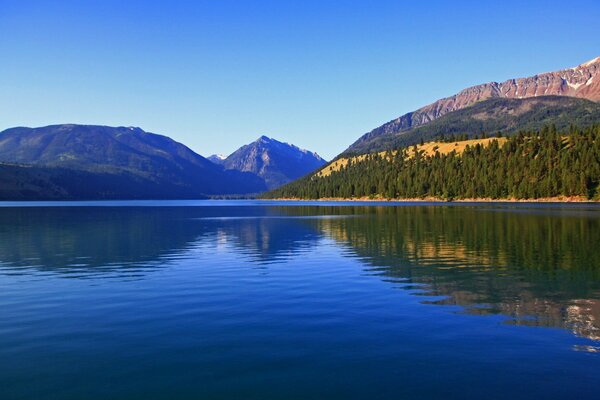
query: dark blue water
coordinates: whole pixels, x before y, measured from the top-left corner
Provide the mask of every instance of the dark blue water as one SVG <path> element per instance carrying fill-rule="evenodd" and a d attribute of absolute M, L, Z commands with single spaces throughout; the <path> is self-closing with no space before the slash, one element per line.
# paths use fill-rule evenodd
<path fill-rule="evenodd" d="M 413 399 L 442 398 L 531 399 L 598 398 L 600 387 L 600 207 L 587 205 L 372 205 L 328 203 L 210 202 L 51 203 L 6 204 L 0 208 L 0 399 Z"/>

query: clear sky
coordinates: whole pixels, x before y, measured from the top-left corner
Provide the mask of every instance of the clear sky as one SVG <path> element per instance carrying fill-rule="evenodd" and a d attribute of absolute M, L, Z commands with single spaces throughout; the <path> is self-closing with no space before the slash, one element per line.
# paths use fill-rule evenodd
<path fill-rule="evenodd" d="M 138 126 L 148 131 L 164 134 L 184 143 L 201 154 L 229 153 L 263 134 L 313 150 L 330 159 L 364 133 L 400 115 L 474 84 L 523 76 L 574 66 L 600 55 L 600 1 L 360 1 L 242 1 L 156 1 L 110 0 L 46 1 L 0 0 L 0 128 L 68 123 Z"/>

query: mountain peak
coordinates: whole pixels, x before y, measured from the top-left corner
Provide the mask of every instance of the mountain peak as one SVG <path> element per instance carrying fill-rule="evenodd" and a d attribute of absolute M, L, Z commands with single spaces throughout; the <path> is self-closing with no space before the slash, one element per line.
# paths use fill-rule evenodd
<path fill-rule="evenodd" d="M 466 88 L 455 94 L 438 100 L 419 109 L 401 116 L 365 134 L 349 147 L 347 151 L 354 152 L 361 152 L 372 147 L 371 143 L 383 140 L 389 140 L 397 135 L 430 123 L 447 114 L 466 108 L 483 101 L 495 98 L 514 99 L 524 99 L 549 96 L 573 97 L 600 102 L 600 56 L 576 67 L 553 72 L 549 72 L 527 77 L 510 79 L 503 82 L 490 82 Z"/>
<path fill-rule="evenodd" d="M 206 158 L 210 161 L 216 164 L 222 164 L 227 157 L 225 155 L 221 154 L 213 154 Z"/>
<path fill-rule="evenodd" d="M 588 67 L 598 63 L 600 63 L 600 56 L 591 60 L 580 65 L 580 67 Z"/>
<path fill-rule="evenodd" d="M 265 142 L 267 143 L 272 142 L 275 140 L 271 138 L 270 138 L 265 135 L 261 135 L 257 140 L 257 142 Z"/>
<path fill-rule="evenodd" d="M 304 175 L 322 166 L 325 162 L 317 153 L 311 152 L 290 144 L 262 135 L 256 141 L 242 147 L 227 157 L 221 164 L 227 169 L 253 173 L 264 179 L 268 188 L 272 189 Z"/>

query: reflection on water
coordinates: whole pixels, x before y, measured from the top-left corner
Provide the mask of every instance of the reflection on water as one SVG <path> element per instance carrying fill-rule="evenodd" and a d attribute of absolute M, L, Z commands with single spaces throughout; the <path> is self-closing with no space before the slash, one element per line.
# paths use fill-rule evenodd
<path fill-rule="evenodd" d="M 568 328 L 580 336 L 600 341 L 600 252 L 596 247 L 600 240 L 600 220 L 598 210 L 570 212 L 539 212 L 524 214 L 519 208 L 515 214 L 510 209 L 447 207 L 383 207 L 373 211 L 370 218 L 357 220 L 350 219 L 322 221 L 321 230 L 336 240 L 349 246 L 368 262 L 375 273 L 388 279 L 422 284 L 426 294 L 445 297 L 432 303 L 461 305 L 471 314 L 502 314 L 509 317 L 513 324 Z"/>
<path fill-rule="evenodd" d="M 600 341 L 600 210 L 596 208 L 528 208 L 505 206 L 413 206 L 409 207 L 319 206 L 276 207 L 130 207 L 0 208 L 0 274 L 10 275 L 37 272 L 76 278 L 103 277 L 140 277 L 190 256 L 191 250 L 206 243 L 232 247 L 255 265 L 266 267 L 317 249 L 321 240 L 332 240 L 345 251 L 345 256 L 360 259 L 366 271 L 387 281 L 397 282 L 399 287 L 421 288 L 416 294 L 441 297 L 427 302 L 438 305 L 459 305 L 469 314 L 498 314 L 506 316 L 511 324 L 567 328 L 579 336 Z"/>
<path fill-rule="evenodd" d="M 132 206 L 0 207 L 0 398 L 28 399 L 241 398 L 245 399 L 484 398 L 488 399 L 593 398 L 600 390 L 597 374 L 600 357 L 600 207 L 540 205 L 434 205 L 376 206 L 290 205 L 226 202 L 192 206 L 187 202 L 158 202 Z"/>
<path fill-rule="evenodd" d="M 68 277 L 86 277 L 90 275 L 115 273 L 124 276 L 139 275 L 158 267 L 165 261 L 182 255 L 190 244 L 205 233 L 201 226 L 190 221 L 184 209 L 172 208 L 33 208 L 0 208 L 0 264 L 6 274 L 23 273 L 32 268 L 43 272 L 63 274 Z"/>

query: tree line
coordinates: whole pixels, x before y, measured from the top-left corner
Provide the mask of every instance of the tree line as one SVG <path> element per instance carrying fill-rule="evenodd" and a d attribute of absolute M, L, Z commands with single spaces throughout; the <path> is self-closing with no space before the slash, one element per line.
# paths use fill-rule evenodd
<path fill-rule="evenodd" d="M 299 198 L 304 199 L 377 197 L 393 199 L 433 197 L 443 199 L 489 198 L 496 199 L 510 198 L 525 199 L 566 196 L 600 200 L 600 124 L 586 128 L 570 127 L 567 132 L 560 132 L 553 126 L 545 127 L 538 131 L 522 131 L 510 137 L 502 144 L 493 140 L 487 147 L 479 144 L 469 146 L 460 154 L 456 150 L 446 154 L 436 153 L 432 156 L 425 155 L 417 146 L 406 147 L 395 152 L 373 153 L 360 161 L 350 162 L 338 171 L 322 177 L 313 175 L 305 177 L 266 194 L 267 198 Z"/>

